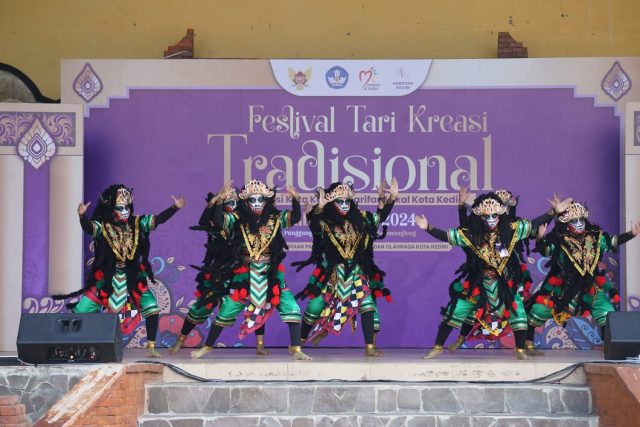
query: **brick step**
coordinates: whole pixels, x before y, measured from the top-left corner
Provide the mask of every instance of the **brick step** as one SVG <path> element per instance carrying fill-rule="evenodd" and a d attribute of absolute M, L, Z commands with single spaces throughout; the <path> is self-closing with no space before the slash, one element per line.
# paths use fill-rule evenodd
<path fill-rule="evenodd" d="M 545 384 L 518 384 L 508 385 L 445 383 L 353 383 L 319 382 L 289 383 L 240 383 L 225 382 L 221 383 L 178 383 L 150 384 L 146 386 L 147 398 L 146 414 L 153 415 L 199 414 L 214 415 L 235 414 L 312 415 L 335 414 L 375 414 L 424 413 L 471 414 L 480 413 L 501 414 L 506 413 L 568 415 L 583 416 L 592 414 L 592 401 L 590 389 L 584 386 Z"/>
<path fill-rule="evenodd" d="M 138 422 L 139 427 L 260 427 L 264 426 L 275 427 L 422 427 L 465 427 L 480 426 L 503 427 L 598 427 L 598 416 L 520 416 L 512 414 L 499 414 L 487 415 L 483 414 L 469 415 L 424 414 L 382 415 L 364 414 L 344 415 L 337 415 L 263 416 L 240 415 L 232 416 L 179 416 L 163 417 L 146 415 L 140 418 Z"/>

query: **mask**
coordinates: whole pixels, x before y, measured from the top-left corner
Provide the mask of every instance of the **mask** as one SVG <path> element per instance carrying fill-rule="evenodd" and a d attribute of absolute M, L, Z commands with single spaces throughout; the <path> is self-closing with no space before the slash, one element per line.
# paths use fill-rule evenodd
<path fill-rule="evenodd" d="M 253 212 L 257 215 L 261 215 L 265 205 L 265 197 L 262 195 L 252 195 L 247 198 L 247 201 L 252 212 Z"/>
<path fill-rule="evenodd" d="M 235 199 L 231 199 L 224 202 L 224 210 L 229 213 L 231 213 L 235 211 L 237 203 Z"/>
<path fill-rule="evenodd" d="M 123 222 L 123 223 L 128 221 L 130 213 L 130 210 L 128 206 L 123 204 L 116 204 L 113 211 L 114 219 L 117 222 Z"/>
<path fill-rule="evenodd" d="M 569 231 L 573 234 L 580 234 L 584 233 L 585 229 L 585 222 L 583 218 L 578 218 L 580 219 L 576 219 L 569 222 L 568 227 Z"/>
<path fill-rule="evenodd" d="M 334 200 L 334 205 L 336 209 L 340 215 L 345 216 L 347 215 L 350 209 L 351 204 L 350 203 L 350 199 L 340 198 L 338 198 Z"/>
<path fill-rule="evenodd" d="M 492 231 L 496 229 L 499 221 L 499 217 L 498 214 L 492 214 L 488 215 L 482 215 L 482 218 L 484 222 L 487 229 Z"/>

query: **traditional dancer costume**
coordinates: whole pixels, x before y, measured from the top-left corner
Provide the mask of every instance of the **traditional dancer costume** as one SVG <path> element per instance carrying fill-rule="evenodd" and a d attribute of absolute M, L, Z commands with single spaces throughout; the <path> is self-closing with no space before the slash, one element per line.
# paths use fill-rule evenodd
<path fill-rule="evenodd" d="M 441 322 L 434 347 L 424 358 L 431 358 L 441 353 L 446 339 L 453 327 L 458 327 L 475 311 L 475 318 L 482 324 L 485 311 L 493 313 L 498 317 L 507 319 L 514 333 L 516 341 L 515 355 L 519 359 L 530 358 L 524 353 L 527 324 L 526 314 L 520 294 L 514 290 L 516 280 L 511 276 L 513 269 L 508 267 L 518 241 L 528 238 L 539 225 L 549 221 L 552 217 L 552 213 L 547 213 L 531 221 L 524 219 L 514 219 L 509 217 L 506 207 L 497 195 L 490 193 L 477 198 L 472 207 L 473 214 L 463 227 L 450 229 L 445 231 L 436 228 L 429 224 L 424 217 L 417 217 L 416 224 L 439 240 L 448 242 L 452 245 L 469 248 L 468 276 L 462 291 L 464 297 L 458 298 L 450 316 Z M 569 201 L 555 202 L 556 209 L 565 209 Z M 482 326 L 486 328 L 490 328 L 487 324 Z"/>
<path fill-rule="evenodd" d="M 227 231 L 216 226 L 213 221 L 213 215 L 214 207 L 217 202 L 217 196 L 209 192 L 206 199 L 207 204 L 200 218 L 198 226 L 191 227 L 192 230 L 198 230 L 207 232 L 206 253 L 201 267 L 195 267 L 199 272 L 196 277 L 197 286 L 195 293 L 196 299 L 190 307 L 176 342 L 168 351 L 174 355 L 182 346 L 189 333 L 198 325 L 204 322 L 213 312 L 222 297 L 228 293 L 229 282 L 232 277 L 232 271 L 228 266 L 232 260 L 229 236 Z M 223 202 L 223 208 L 226 213 L 233 214 L 236 208 L 238 199 L 237 193 L 233 188 Z M 259 337 L 257 341 L 259 350 L 263 340 Z"/>
<path fill-rule="evenodd" d="M 528 339 L 532 344 L 536 327 L 544 325 L 546 321 L 552 318 L 560 325 L 564 325 L 569 318 L 576 315 L 591 315 L 601 328 L 602 334 L 607 318 L 607 313 L 615 311 L 615 305 L 619 304 L 620 298 L 617 290 L 598 264 L 606 252 L 616 251 L 619 246 L 634 238 L 640 231 L 640 225 L 636 224 L 631 230 L 620 235 L 610 235 L 588 220 L 589 212 L 583 204 L 574 202 L 564 213 L 556 218 L 554 229 L 543 238 L 540 234 L 535 249 L 550 259 L 547 265 L 550 269 L 539 290 L 535 293 L 532 304 L 528 312 L 529 320 Z"/>
<path fill-rule="evenodd" d="M 215 225 L 229 234 L 231 248 L 232 262 L 229 266 L 232 270 L 229 295 L 224 297 L 204 347 L 191 353 L 193 358 L 199 358 L 210 351 L 225 326 L 232 326 L 237 316 L 243 311 L 245 319 L 240 329 L 241 339 L 247 334 L 261 329 L 274 310 L 278 311 L 283 322 L 289 325 L 291 342 L 290 351 L 295 359 L 310 360 L 301 350 L 300 326 L 301 318 L 300 309 L 285 282 L 283 261 L 287 247 L 281 230 L 297 223 L 301 218 L 301 211 L 297 193 L 291 186 L 288 193 L 292 196 L 292 209 L 280 211 L 274 207 L 275 191 L 258 180 L 250 180 L 239 192 L 240 201 L 235 212 L 225 212 L 222 203 L 231 187 L 225 186 L 214 208 L 213 221 Z"/>
<path fill-rule="evenodd" d="M 366 346 L 365 352 L 366 356 L 383 356 L 374 346 L 374 314 L 376 307 L 371 293 L 370 279 L 382 279 L 383 272 L 373 262 L 373 248 L 371 240 L 377 236 L 378 225 L 386 219 L 391 211 L 397 195 L 397 182 L 394 181 L 390 198 L 379 212 L 373 213 L 359 210 L 354 199 L 354 192 L 350 185 L 337 182 L 331 185 L 328 189 L 320 191 L 318 204 L 310 215 L 309 226 L 314 236 L 312 256 L 300 266 L 314 263 L 316 267 L 305 290 L 306 295 L 314 297 L 309 301 L 304 314 L 302 338 L 310 340 L 320 339 L 330 333 L 336 335 L 340 333 L 344 325 L 351 322 L 359 312 Z M 381 297 L 384 287 L 379 290 Z"/>
<path fill-rule="evenodd" d="M 159 309 L 155 298 L 147 283 L 154 280 L 152 269 L 149 260 L 149 233 L 173 216 L 186 203 L 183 198 L 175 199 L 172 206 L 157 215 L 133 215 L 133 201 L 132 190 L 122 185 L 112 185 L 103 192 L 90 220 L 85 215 L 88 205 L 79 204 L 78 211 L 82 229 L 93 237 L 95 244 L 95 258 L 84 289 L 67 295 L 54 295 L 53 299 L 64 299 L 84 294 L 77 304 L 66 305 L 77 313 L 99 312 L 103 309 L 114 313 L 122 313 L 128 305 L 136 308 L 146 320 L 147 338 L 147 350 L 152 357 L 162 357 L 155 348 L 155 339 L 158 327 Z"/>

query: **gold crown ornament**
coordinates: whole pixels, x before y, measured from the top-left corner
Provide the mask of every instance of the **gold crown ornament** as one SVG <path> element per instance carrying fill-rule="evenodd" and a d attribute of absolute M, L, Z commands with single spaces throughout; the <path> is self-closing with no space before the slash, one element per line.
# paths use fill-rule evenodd
<path fill-rule="evenodd" d="M 239 198 L 244 200 L 248 199 L 252 195 L 262 195 L 268 198 L 273 198 L 274 194 L 273 190 L 269 189 L 262 181 L 255 179 L 251 180 L 245 184 L 238 196 Z"/>
<path fill-rule="evenodd" d="M 118 205 L 128 205 L 132 203 L 133 202 L 133 198 L 131 193 L 128 189 L 124 188 L 119 188 L 117 191 L 115 204 Z"/>
<path fill-rule="evenodd" d="M 334 188 L 330 193 L 325 193 L 324 197 L 327 202 L 331 202 L 335 200 L 340 198 L 347 199 L 353 199 L 355 195 L 351 186 L 347 184 L 340 184 Z"/>
<path fill-rule="evenodd" d="M 505 205 L 495 198 L 490 197 L 485 199 L 479 204 L 472 208 L 473 213 L 479 216 L 496 214 L 501 215 L 506 213 L 507 209 Z"/>
<path fill-rule="evenodd" d="M 510 205 L 514 205 L 515 199 L 513 198 L 513 194 L 509 191 L 505 189 L 499 189 L 494 192 L 506 206 L 508 204 Z"/>
<path fill-rule="evenodd" d="M 560 215 L 557 219 L 563 223 L 567 223 L 577 219 L 584 218 L 588 218 L 589 212 L 584 205 L 578 202 L 572 202 L 568 209 Z"/>

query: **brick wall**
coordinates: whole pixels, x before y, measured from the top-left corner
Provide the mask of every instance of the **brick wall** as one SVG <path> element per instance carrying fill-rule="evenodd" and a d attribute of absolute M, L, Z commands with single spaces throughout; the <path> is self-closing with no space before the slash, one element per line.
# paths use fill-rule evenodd
<path fill-rule="evenodd" d="M 106 370 L 86 377 L 78 384 L 59 402 L 36 423 L 34 427 L 73 426 L 136 426 L 138 417 L 143 413 L 145 398 L 145 383 L 158 381 L 162 379 L 163 366 L 154 364 L 131 364 L 119 365 L 116 369 Z"/>
<path fill-rule="evenodd" d="M 498 58 L 528 58 L 528 49 L 524 47 L 522 42 L 518 42 L 512 38 L 508 32 L 499 32 L 498 37 Z"/>
<path fill-rule="evenodd" d="M 5 427 L 26 427 L 30 425 L 26 416 L 24 404 L 20 404 L 16 396 L 0 396 L 0 426 Z"/>
<path fill-rule="evenodd" d="M 636 425 L 632 420 L 640 421 L 640 367 L 630 365 L 608 364 L 588 364 L 585 369 L 592 392 L 594 409 L 599 416 L 599 427 L 616 427 Z"/>

